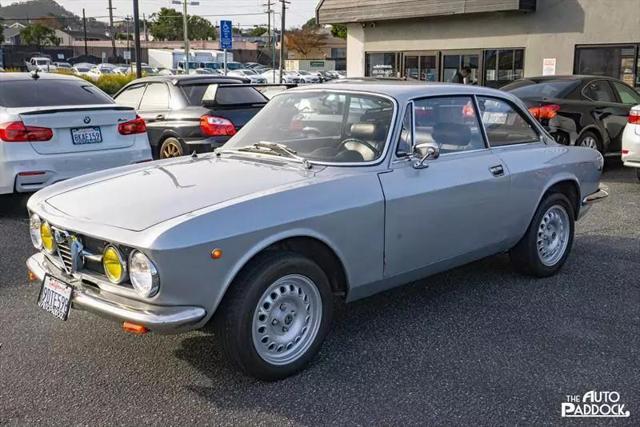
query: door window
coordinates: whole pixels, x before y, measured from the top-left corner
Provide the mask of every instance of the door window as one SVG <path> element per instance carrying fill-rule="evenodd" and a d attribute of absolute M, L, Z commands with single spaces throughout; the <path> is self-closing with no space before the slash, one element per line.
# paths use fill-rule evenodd
<path fill-rule="evenodd" d="M 626 85 L 622 83 L 614 81 L 613 85 L 620 99 L 623 104 L 640 104 L 640 95 L 632 89 Z"/>
<path fill-rule="evenodd" d="M 584 87 L 583 91 L 583 95 L 590 100 L 601 102 L 615 102 L 615 98 L 612 91 L 610 86 L 607 81 L 603 80 L 597 80 L 589 83 Z"/>
<path fill-rule="evenodd" d="M 413 102 L 415 106 L 414 116 L 415 124 L 414 144 L 429 143 L 437 143 L 442 154 L 486 148 L 484 142 L 473 101 L 470 96 L 458 96 L 456 97 L 445 97 L 427 98 Z"/>
<path fill-rule="evenodd" d="M 531 124 L 526 120 L 520 112 L 515 109 L 506 101 L 494 98 L 478 97 L 478 102 L 483 124 L 485 128 L 488 140 L 491 146 L 499 146 L 535 142 L 539 140 L 538 134 Z"/>
<path fill-rule="evenodd" d="M 117 96 L 115 100 L 118 104 L 130 107 L 137 109 L 145 89 L 145 85 L 141 84 L 139 85 L 135 85 L 128 88 Z"/>
<path fill-rule="evenodd" d="M 166 110 L 169 106 L 169 92 L 165 83 L 152 83 L 148 85 L 140 106 L 140 110 L 144 111 L 155 110 Z"/>

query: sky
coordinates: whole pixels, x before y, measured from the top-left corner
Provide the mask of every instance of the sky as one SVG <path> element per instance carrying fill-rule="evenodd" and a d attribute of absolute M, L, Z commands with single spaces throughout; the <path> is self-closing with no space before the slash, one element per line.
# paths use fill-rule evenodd
<path fill-rule="evenodd" d="M 231 19 L 235 25 L 247 26 L 260 25 L 266 25 L 267 17 L 265 12 L 267 0 L 198 0 L 200 4 L 189 8 L 189 13 L 203 16 L 214 22 L 223 19 Z M 95 17 L 100 20 L 108 21 L 108 0 L 55 0 L 60 4 L 80 17 L 84 7 L 88 17 Z M 314 16 L 317 0 L 290 0 L 291 3 L 286 15 L 288 28 L 292 26 L 299 26 Z M 171 7 L 181 10 L 182 5 L 172 5 L 172 0 L 139 0 L 141 16 L 144 12 L 147 16 L 157 11 L 162 7 Z M 112 0 L 115 10 L 114 15 L 121 17 L 133 14 L 132 0 Z M 281 6 L 280 2 L 276 0 L 271 0 L 279 10 Z M 279 28 L 280 15 L 278 14 L 276 18 Z M 2 4 L 10 4 L 9 0 L 3 0 Z M 240 14 L 255 14 L 259 15 L 250 15 L 240 16 Z M 208 15 L 220 15 L 218 16 L 206 16 Z"/>

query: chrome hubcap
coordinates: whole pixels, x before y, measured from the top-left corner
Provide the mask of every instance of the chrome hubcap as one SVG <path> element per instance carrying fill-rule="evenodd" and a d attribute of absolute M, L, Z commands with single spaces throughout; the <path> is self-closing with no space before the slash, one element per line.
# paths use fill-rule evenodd
<path fill-rule="evenodd" d="M 285 365 L 293 362 L 302 356 L 315 340 L 320 326 L 322 315 L 322 301 L 318 290 L 314 282 L 306 276 L 294 274 L 282 277 L 269 286 L 260 299 L 254 313 L 252 324 L 252 335 L 254 347 L 261 358 L 272 365 Z"/>
<path fill-rule="evenodd" d="M 558 263 L 563 256 L 567 248 L 569 239 L 570 229 L 570 225 L 569 216 L 565 208 L 559 205 L 554 205 L 546 211 L 543 216 L 538 228 L 537 239 L 537 245 L 538 255 L 542 263 L 546 266 L 553 266 Z"/>
<path fill-rule="evenodd" d="M 588 136 L 581 141 L 580 146 L 590 148 L 596 150 L 597 150 L 597 142 L 594 137 Z"/>

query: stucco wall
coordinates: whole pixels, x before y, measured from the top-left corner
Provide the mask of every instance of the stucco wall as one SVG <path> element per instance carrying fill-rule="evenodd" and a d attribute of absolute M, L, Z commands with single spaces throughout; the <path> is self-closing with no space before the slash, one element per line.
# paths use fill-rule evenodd
<path fill-rule="evenodd" d="M 525 47 L 525 76 L 541 75 L 543 58 L 557 58 L 556 74 L 569 74 L 573 72 L 574 49 L 576 44 L 594 44 L 640 42 L 640 0 L 538 0 L 537 11 L 532 13 L 499 13 L 428 18 L 412 20 L 391 21 L 361 24 L 349 24 L 347 71 L 350 76 L 364 76 L 364 51 L 440 50 L 512 47 Z"/>

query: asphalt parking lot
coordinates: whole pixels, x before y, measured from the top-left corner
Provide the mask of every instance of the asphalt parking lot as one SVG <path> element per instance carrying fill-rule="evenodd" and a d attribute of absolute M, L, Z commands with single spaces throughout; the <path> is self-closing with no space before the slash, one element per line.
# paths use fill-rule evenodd
<path fill-rule="evenodd" d="M 631 414 L 630 418 L 609 420 L 611 425 L 638 425 L 640 386 L 640 187 L 633 171 L 610 163 L 603 178 L 612 195 L 578 224 L 573 251 L 561 274 L 541 281 L 523 277 L 513 271 L 506 255 L 494 257 L 337 309 L 333 330 L 314 363 L 301 375 L 276 383 L 261 383 L 237 374 L 224 365 L 214 336 L 200 331 L 178 336 L 133 336 L 122 333 L 117 325 L 74 310 L 68 322 L 61 322 L 36 307 L 37 285 L 27 285 L 25 259 L 33 252 L 21 198 L 0 196 L 0 424 L 140 424 L 379 425 L 542 424 L 561 423 L 560 406 L 568 394 L 583 394 L 589 390 L 617 391 Z"/>

